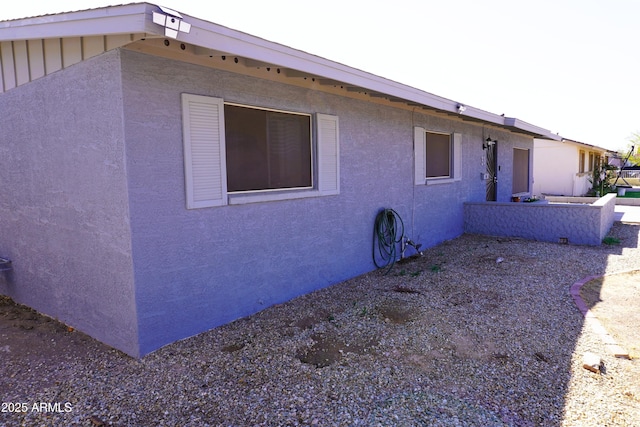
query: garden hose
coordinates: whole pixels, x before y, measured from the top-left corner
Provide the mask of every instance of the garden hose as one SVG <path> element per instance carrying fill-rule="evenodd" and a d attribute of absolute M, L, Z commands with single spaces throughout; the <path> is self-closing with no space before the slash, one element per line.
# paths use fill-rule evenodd
<path fill-rule="evenodd" d="M 376 217 L 374 225 L 373 242 L 373 261 L 377 268 L 387 268 L 386 274 L 390 271 L 397 259 L 397 244 L 401 242 L 404 235 L 404 225 L 402 220 L 398 213 L 392 209 L 385 209 L 380 211 Z"/>

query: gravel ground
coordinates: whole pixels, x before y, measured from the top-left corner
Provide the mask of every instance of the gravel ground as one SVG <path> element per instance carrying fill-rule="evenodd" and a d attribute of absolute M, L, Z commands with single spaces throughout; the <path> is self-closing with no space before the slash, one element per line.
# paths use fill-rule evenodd
<path fill-rule="evenodd" d="M 640 269 L 639 226 L 616 223 L 610 234 L 622 240 L 620 244 L 595 248 L 466 235 L 427 250 L 423 256 L 395 266 L 387 276 L 379 270 L 270 308 L 255 315 L 165 347 L 138 361 L 26 309 L 10 307 L 6 301 L 1 314 L 14 320 L 11 327 L 0 330 L 0 388 L 3 404 L 0 425 L 165 426 L 252 426 L 261 425 L 378 426 L 640 426 L 640 366 L 637 361 L 610 357 L 598 336 L 584 322 L 569 293 L 570 285 L 586 276 Z M 605 369 L 600 375 L 582 368 L 582 355 L 588 351 L 601 355 Z M 31 328 L 29 322 L 41 323 L 45 327 Z"/>

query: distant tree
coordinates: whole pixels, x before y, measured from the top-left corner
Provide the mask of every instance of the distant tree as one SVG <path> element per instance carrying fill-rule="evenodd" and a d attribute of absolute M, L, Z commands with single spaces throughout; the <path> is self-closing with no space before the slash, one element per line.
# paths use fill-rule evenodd
<path fill-rule="evenodd" d="M 628 136 L 628 144 L 626 152 L 621 152 L 620 155 L 622 159 L 625 159 L 631 151 L 628 162 L 632 165 L 636 165 L 640 164 L 640 132 L 633 132 L 629 138 Z"/>

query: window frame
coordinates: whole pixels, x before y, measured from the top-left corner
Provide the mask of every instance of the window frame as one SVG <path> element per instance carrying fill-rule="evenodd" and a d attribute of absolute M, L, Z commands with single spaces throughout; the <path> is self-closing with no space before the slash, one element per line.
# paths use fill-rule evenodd
<path fill-rule="evenodd" d="M 250 203 L 336 195 L 340 195 L 340 155 L 339 122 L 338 116 L 320 113 L 310 113 L 311 127 L 312 187 L 257 190 L 228 193 L 227 187 L 226 137 L 224 113 L 224 99 L 210 96 L 182 93 L 181 97 L 182 105 L 183 143 L 186 202 L 187 209 L 192 209 Z M 266 107 L 254 107 L 279 112 L 284 110 Z M 253 107 L 242 104 L 237 104 L 242 106 Z"/>
<path fill-rule="evenodd" d="M 452 179 L 452 171 L 453 167 L 452 163 L 453 157 L 453 139 L 451 133 L 435 132 L 426 130 L 425 133 L 425 179 L 429 181 L 430 180 Z M 446 151 L 447 157 L 446 161 L 447 165 L 447 175 L 436 175 L 430 176 L 428 167 L 429 163 L 429 135 L 447 136 L 447 147 Z"/>
<path fill-rule="evenodd" d="M 316 150 L 314 150 L 314 134 L 313 130 L 314 125 L 313 114 L 290 111 L 264 107 L 260 107 L 251 105 L 224 101 L 223 104 L 224 107 L 229 106 L 245 108 L 249 109 L 308 117 L 309 119 L 309 140 L 310 158 L 309 162 L 311 186 L 291 187 L 271 188 L 247 190 L 242 190 L 232 191 L 228 190 L 227 194 L 231 196 L 236 195 L 271 192 L 277 192 L 303 190 L 309 190 L 315 188 L 316 181 L 315 174 L 315 165 L 317 161 L 316 156 Z M 225 152 L 228 152 L 227 135 L 225 132 Z M 227 159 L 227 170 L 229 165 Z M 227 173 L 227 180 L 228 178 L 228 171 Z"/>
<path fill-rule="evenodd" d="M 414 185 L 431 185 L 444 184 L 458 182 L 462 180 L 462 134 L 454 132 L 448 132 L 429 130 L 415 125 L 414 130 Z M 450 164 L 449 177 L 440 177 L 427 178 L 426 173 L 426 133 L 450 135 L 450 147 L 449 162 Z"/>

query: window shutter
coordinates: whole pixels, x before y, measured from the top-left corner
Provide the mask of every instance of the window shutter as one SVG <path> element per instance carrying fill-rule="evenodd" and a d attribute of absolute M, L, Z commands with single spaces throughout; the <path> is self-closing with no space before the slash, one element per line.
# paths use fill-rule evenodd
<path fill-rule="evenodd" d="M 340 190 L 339 159 L 339 126 L 338 117 L 324 114 L 317 114 L 316 120 L 317 124 L 318 179 L 318 189 L 321 195 L 334 195 L 339 194 Z"/>
<path fill-rule="evenodd" d="M 454 180 L 458 181 L 462 179 L 462 135 L 459 133 L 453 133 L 453 176 Z"/>
<path fill-rule="evenodd" d="M 414 179 L 415 185 L 424 185 L 426 181 L 426 142 L 426 132 L 424 128 L 418 127 L 414 127 L 414 160 L 415 164 L 414 169 L 415 176 Z"/>
<path fill-rule="evenodd" d="M 182 94 L 183 122 L 183 135 L 187 209 L 227 205 L 226 161 L 224 138 L 224 108 L 223 99 L 217 98 L 187 94 Z"/>

